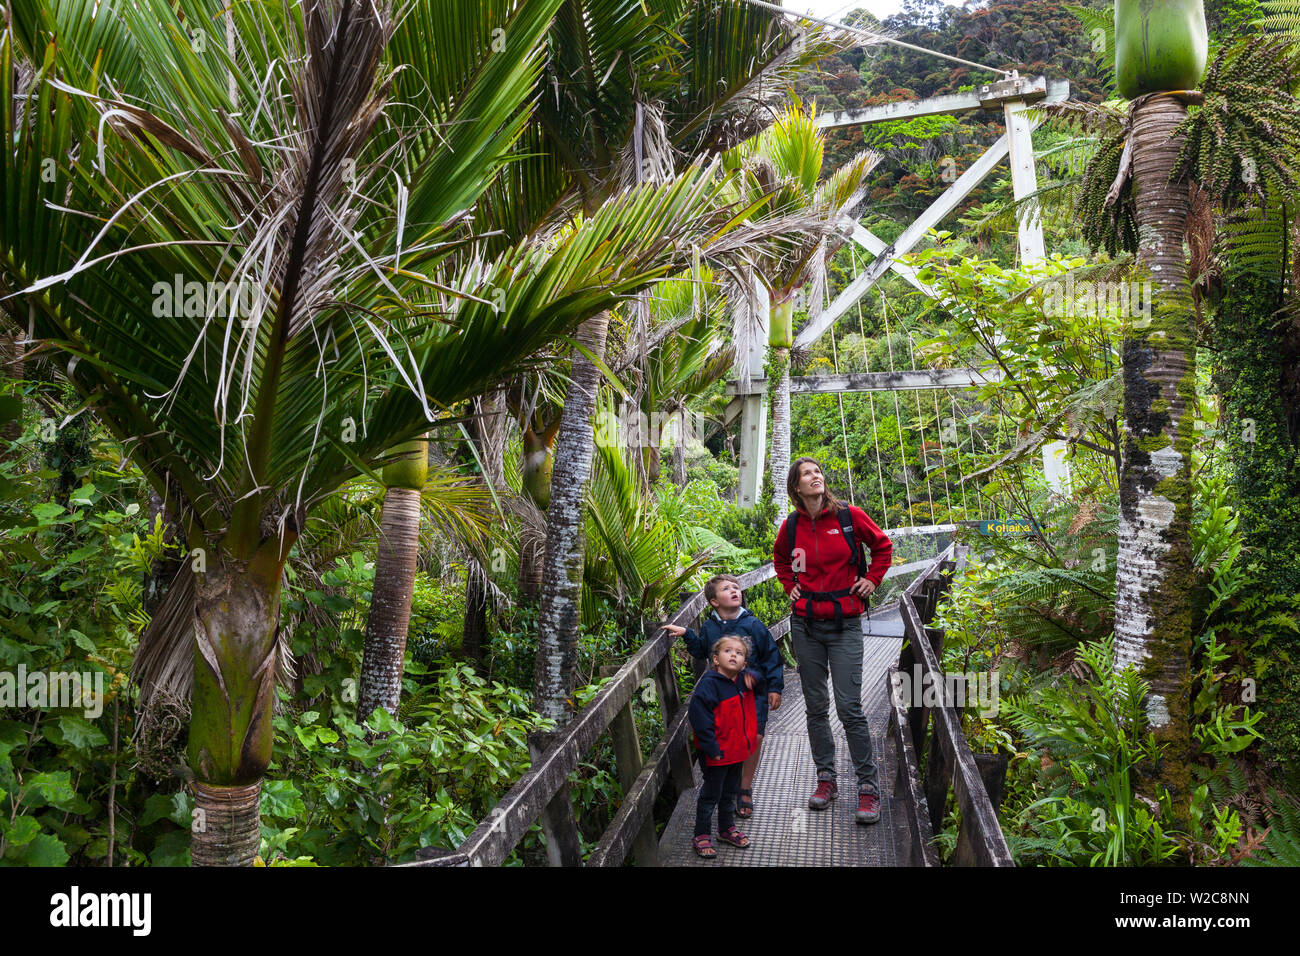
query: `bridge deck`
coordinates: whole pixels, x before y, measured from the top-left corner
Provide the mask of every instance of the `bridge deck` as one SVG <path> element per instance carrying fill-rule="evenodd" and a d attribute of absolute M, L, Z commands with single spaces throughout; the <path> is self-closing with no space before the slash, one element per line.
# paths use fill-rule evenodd
<path fill-rule="evenodd" d="M 864 625 L 863 698 L 871 729 L 882 794 L 882 819 L 875 825 L 856 825 L 856 780 L 843 730 L 832 704 L 831 721 L 835 740 L 839 795 L 826 811 L 809 811 L 806 801 L 817 783 L 806 731 L 806 710 L 798 675 L 787 668 L 783 706 L 770 717 L 753 789 L 756 811 L 750 819 L 736 822 L 750 836 L 750 846 L 742 850 L 715 840 L 719 856 L 708 862 L 697 857 L 690 844 L 693 833 L 696 789 L 682 795 L 660 841 L 659 859 L 663 866 L 894 866 L 904 859 L 908 836 L 906 820 L 892 795 L 897 766 L 894 748 L 887 735 L 889 704 L 884 674 L 897 660 L 901 644 L 887 616 Z M 695 766 L 696 783 L 700 781 L 699 768 Z"/>

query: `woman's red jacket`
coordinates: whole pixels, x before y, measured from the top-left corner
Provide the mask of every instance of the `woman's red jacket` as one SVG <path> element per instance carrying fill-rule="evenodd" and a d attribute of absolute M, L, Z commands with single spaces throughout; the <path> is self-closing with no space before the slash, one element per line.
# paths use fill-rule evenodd
<path fill-rule="evenodd" d="M 838 591 L 849 588 L 857 578 L 856 558 L 851 553 L 840 527 L 835 510 L 825 509 L 814 519 L 800 509 L 797 513 L 794 549 L 802 549 L 805 567 L 797 577 L 801 593 Z M 866 579 L 878 586 L 892 562 L 892 542 L 865 512 L 854 506 L 848 506 L 856 541 L 871 553 Z M 773 561 L 776 574 L 788 595 L 796 584 L 791 559 L 792 548 L 785 542 L 785 521 L 780 526 L 774 548 Z M 867 606 L 856 594 L 838 598 L 843 616 L 861 615 Z M 811 617 L 822 619 L 835 618 L 834 601 L 813 601 Z M 799 616 L 808 616 L 807 601 L 800 597 L 792 610 Z"/>

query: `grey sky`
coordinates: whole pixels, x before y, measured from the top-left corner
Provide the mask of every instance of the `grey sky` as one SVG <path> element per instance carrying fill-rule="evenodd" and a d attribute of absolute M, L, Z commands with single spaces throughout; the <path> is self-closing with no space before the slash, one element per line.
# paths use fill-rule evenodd
<path fill-rule="evenodd" d="M 832 20 L 843 14 L 860 7 L 864 7 L 881 19 L 898 11 L 902 5 L 900 0 L 826 0 L 780 0 L 785 7 L 793 11 L 802 12 L 811 12 L 813 15 Z M 960 6 L 959 2 L 948 5 Z"/>

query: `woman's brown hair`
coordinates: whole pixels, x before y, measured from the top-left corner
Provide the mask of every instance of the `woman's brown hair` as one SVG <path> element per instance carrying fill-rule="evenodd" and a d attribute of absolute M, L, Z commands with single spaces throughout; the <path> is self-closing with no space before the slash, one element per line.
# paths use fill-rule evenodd
<path fill-rule="evenodd" d="M 803 510 L 803 501 L 797 490 L 800 477 L 800 470 L 803 464 L 812 463 L 822 472 L 824 489 L 822 499 L 822 510 L 838 510 L 842 503 L 834 496 L 826 482 L 824 469 L 816 459 L 809 457 L 801 457 L 792 463 L 787 475 L 787 492 L 791 502 L 796 510 Z"/>

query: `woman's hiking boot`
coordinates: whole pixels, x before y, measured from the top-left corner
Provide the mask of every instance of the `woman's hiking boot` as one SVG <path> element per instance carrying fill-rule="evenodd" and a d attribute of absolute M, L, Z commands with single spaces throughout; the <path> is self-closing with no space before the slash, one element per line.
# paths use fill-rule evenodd
<path fill-rule="evenodd" d="M 855 817 L 857 823 L 862 824 L 876 823 L 881 819 L 879 794 L 874 791 L 866 790 L 860 790 L 858 797 L 858 806 Z"/>
<path fill-rule="evenodd" d="M 819 778 L 815 792 L 809 799 L 808 804 L 811 809 L 818 810 L 825 809 L 836 796 L 837 792 L 837 786 L 835 780 L 829 777 Z"/>

